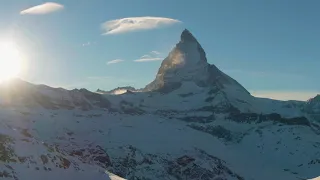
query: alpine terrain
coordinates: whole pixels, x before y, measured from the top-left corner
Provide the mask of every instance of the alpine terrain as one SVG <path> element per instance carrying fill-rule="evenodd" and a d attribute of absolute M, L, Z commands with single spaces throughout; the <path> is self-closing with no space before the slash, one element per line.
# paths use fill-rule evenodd
<path fill-rule="evenodd" d="M 135 89 L 131 87 L 118 88 L 114 90 L 91 92 L 85 89 L 68 90 L 33 84 L 17 79 L 0 84 L 0 179 L 30 180 L 35 179 L 58 180 L 67 180 L 71 179 L 86 180 L 92 179 L 99 180 L 116 179 L 145 180 L 291 180 L 311 179 L 320 175 L 320 94 L 306 102 L 300 101 L 281 101 L 254 97 L 238 82 L 221 71 L 214 65 L 208 64 L 204 50 L 196 39 L 187 29 L 181 33 L 181 39 L 163 61 L 154 80 L 143 89 Z"/>

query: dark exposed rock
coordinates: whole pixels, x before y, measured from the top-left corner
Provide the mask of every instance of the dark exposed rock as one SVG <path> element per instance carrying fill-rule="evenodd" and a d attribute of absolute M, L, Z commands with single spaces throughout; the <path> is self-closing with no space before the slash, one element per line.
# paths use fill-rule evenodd
<path fill-rule="evenodd" d="M 63 157 L 60 157 L 61 162 L 61 166 L 65 169 L 68 169 L 70 167 L 71 163 L 69 160 Z"/>
<path fill-rule="evenodd" d="M 142 109 L 138 107 L 137 107 L 133 104 L 129 102 L 123 100 L 122 102 L 121 100 L 120 104 L 119 102 L 122 112 L 126 114 L 137 115 L 141 115 L 145 113 L 146 112 Z"/>
<path fill-rule="evenodd" d="M 32 138 L 33 137 L 28 131 L 28 129 L 23 129 L 22 128 L 21 133 L 26 137 Z"/>
<path fill-rule="evenodd" d="M 195 161 L 195 159 L 186 155 L 183 156 L 177 159 L 177 163 L 182 166 L 185 166 L 194 161 Z"/>
<path fill-rule="evenodd" d="M 0 134 L 0 162 L 16 162 L 16 160 L 14 158 L 14 152 L 12 148 L 10 146 L 11 143 L 13 143 L 13 139 L 10 137 L 6 135 L 2 134 Z"/>
<path fill-rule="evenodd" d="M 209 123 L 214 121 L 215 119 L 214 113 L 213 115 L 207 116 L 186 116 L 181 118 L 177 118 L 179 119 L 186 122 L 190 122 L 205 123 Z"/>
<path fill-rule="evenodd" d="M 233 140 L 232 134 L 231 131 L 230 131 L 226 129 L 222 126 L 219 125 L 217 126 L 206 125 L 202 126 L 194 124 L 190 124 L 192 125 L 187 125 L 190 127 L 197 130 L 210 134 L 215 137 L 225 139 L 223 140 L 229 141 Z"/>
<path fill-rule="evenodd" d="M 47 164 L 49 161 L 47 156 L 45 155 L 41 155 L 40 157 L 42 161 L 43 164 Z"/>
<path fill-rule="evenodd" d="M 193 95 L 193 93 L 187 93 L 185 94 L 181 94 L 178 96 L 184 97 L 188 97 Z"/>
<path fill-rule="evenodd" d="M 281 117 L 281 115 L 276 113 L 266 114 L 246 113 L 232 113 L 231 115 L 230 113 L 229 119 L 233 121 L 239 122 L 252 123 L 256 123 L 268 121 L 272 121 L 276 123 L 279 123 L 289 125 L 295 125 L 310 126 L 310 124 L 309 120 L 305 117 L 301 117 L 287 118 Z"/>

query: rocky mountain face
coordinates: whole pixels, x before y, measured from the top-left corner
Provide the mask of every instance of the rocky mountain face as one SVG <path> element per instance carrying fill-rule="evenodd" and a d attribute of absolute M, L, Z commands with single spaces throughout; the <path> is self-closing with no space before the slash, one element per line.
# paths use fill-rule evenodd
<path fill-rule="evenodd" d="M 219 70 L 216 66 L 208 64 L 204 50 L 196 38 L 186 29 L 181 35 L 181 40 L 163 61 L 154 81 L 141 90 L 136 90 L 129 87 L 95 93 L 82 89 L 68 90 L 40 85 L 35 85 L 19 80 L 0 84 L 0 178 L 20 180 L 41 179 L 55 180 L 60 179 L 110 179 L 119 180 L 123 179 L 178 180 L 186 179 L 195 180 L 232 180 L 307 179 L 319 176 L 320 162 L 320 124 L 318 120 L 320 110 L 319 103 L 319 95 L 306 102 L 294 101 L 280 101 L 254 97 L 236 81 Z M 114 93 L 125 88 L 126 93 Z"/>
<path fill-rule="evenodd" d="M 147 85 L 144 90 L 147 91 L 158 91 L 168 93 L 180 87 L 185 82 L 191 82 L 195 83 L 198 87 L 205 87 L 216 86 L 222 89 L 224 85 L 231 85 L 238 86 L 242 91 L 246 91 L 240 84 L 233 79 L 222 72 L 214 65 L 208 64 L 205 52 L 199 43 L 196 39 L 188 30 L 184 30 L 181 35 L 181 39 L 180 41 L 163 61 L 154 81 Z"/>
<path fill-rule="evenodd" d="M 310 115 L 313 119 L 319 122 L 320 122 L 320 94 L 319 94 L 313 98 L 309 99 L 306 104 L 304 108 L 305 112 Z"/>

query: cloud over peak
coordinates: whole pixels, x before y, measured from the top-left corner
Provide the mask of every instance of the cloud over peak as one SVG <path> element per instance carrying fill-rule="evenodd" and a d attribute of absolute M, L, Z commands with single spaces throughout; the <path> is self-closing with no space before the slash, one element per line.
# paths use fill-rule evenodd
<path fill-rule="evenodd" d="M 153 29 L 163 26 L 171 25 L 173 24 L 180 23 L 181 21 L 174 19 L 162 17 L 151 17 L 147 16 L 145 17 L 131 17 L 107 21 L 101 25 L 104 32 L 103 34 L 106 35 L 124 33 L 132 31 L 144 30 Z"/>
<path fill-rule="evenodd" d="M 65 7 L 64 6 L 60 4 L 52 2 L 48 2 L 40 5 L 34 6 L 30 8 L 24 10 L 19 13 L 23 15 L 26 14 L 46 14 L 61 10 Z"/>
<path fill-rule="evenodd" d="M 107 65 L 119 63 L 125 61 L 121 59 L 115 59 L 110 61 L 109 61 L 106 63 Z"/>

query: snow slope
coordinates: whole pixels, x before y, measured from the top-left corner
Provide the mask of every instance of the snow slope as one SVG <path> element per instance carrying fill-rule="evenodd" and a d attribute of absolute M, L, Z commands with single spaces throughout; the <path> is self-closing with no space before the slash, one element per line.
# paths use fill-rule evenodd
<path fill-rule="evenodd" d="M 2 116 L 1 125 L 1 141 L 4 145 L 4 153 L 8 155 L 4 159 L 5 164 L 2 168 L 12 176 L 16 176 L 20 179 L 31 179 L 36 176 L 40 176 L 44 178 L 57 178 L 56 173 L 61 179 L 66 179 L 80 176 L 84 178 L 93 177 L 97 179 L 105 179 L 104 171 L 108 170 L 122 177 L 128 178 L 171 179 L 186 176 L 190 179 L 200 179 L 196 174 L 205 174 L 209 177 L 219 177 L 225 179 L 277 179 L 276 177 L 283 179 L 296 179 L 300 177 L 310 178 L 318 175 L 319 163 L 319 150 L 320 142 L 317 134 L 309 126 L 286 126 L 272 122 L 256 123 L 238 123 L 231 120 L 219 119 L 209 123 L 187 122 L 177 119 L 149 114 L 135 116 L 115 113 L 111 114 L 104 111 L 56 110 L 51 112 L 47 110 L 31 110 L 22 112 L 12 109 L 6 109 L 1 112 Z M 193 175 L 187 174 L 190 170 Z M 242 166 L 245 161 L 246 166 Z"/>

